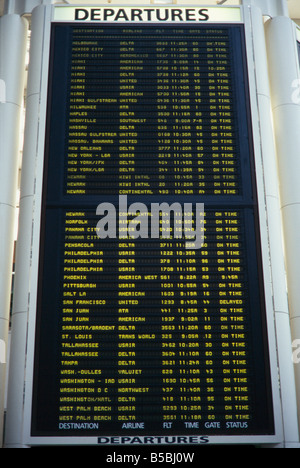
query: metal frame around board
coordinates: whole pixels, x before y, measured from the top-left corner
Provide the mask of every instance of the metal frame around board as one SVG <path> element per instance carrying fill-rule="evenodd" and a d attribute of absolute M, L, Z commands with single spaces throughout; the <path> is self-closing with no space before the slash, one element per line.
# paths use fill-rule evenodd
<path fill-rule="evenodd" d="M 25 389 L 24 439 L 24 444 L 33 445 L 97 445 L 99 441 L 97 436 L 84 437 L 68 436 L 35 436 L 31 437 L 32 385 L 33 379 L 37 292 L 38 288 L 38 271 L 42 199 L 43 185 L 44 151 L 48 78 L 51 21 L 54 7 L 45 7 L 44 12 L 44 28 L 40 31 L 41 48 L 33 59 L 33 68 L 35 60 L 42 63 L 42 71 L 40 81 L 40 118 L 38 136 L 38 144 L 36 164 L 36 183 L 35 206 L 33 218 L 32 258 L 29 315 L 28 342 Z M 278 385 L 276 347 L 276 342 L 274 326 L 271 280 L 269 276 L 269 259 L 267 222 L 265 208 L 263 170 L 262 172 L 259 118 L 256 96 L 256 87 L 253 58 L 253 50 L 250 21 L 248 10 L 241 8 L 241 12 L 245 19 L 238 24 L 245 24 L 245 29 L 249 77 L 250 97 L 256 171 L 256 177 L 259 211 L 259 218 L 262 253 L 263 272 L 265 289 L 266 315 L 268 335 L 268 345 L 270 353 L 270 369 L 272 381 L 273 409 L 275 428 L 275 434 L 271 435 L 223 436 L 210 436 L 206 439 L 203 435 L 184 441 L 184 437 L 178 440 L 178 444 L 183 443 L 201 444 L 208 442 L 212 444 L 257 444 L 276 443 L 282 441 L 280 401 Z M 117 441 L 104 437 L 103 443 L 122 443 L 121 437 L 116 437 Z M 130 437 L 122 442 L 129 445 L 134 440 Z M 139 439 L 143 444 L 143 435 Z M 156 443 L 164 443 L 163 439 Z M 36 132 L 36 127 L 30 130 Z"/>

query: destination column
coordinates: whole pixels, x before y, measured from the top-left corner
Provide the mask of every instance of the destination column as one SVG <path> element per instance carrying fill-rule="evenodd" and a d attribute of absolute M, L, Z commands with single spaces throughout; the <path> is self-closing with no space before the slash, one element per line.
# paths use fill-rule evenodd
<path fill-rule="evenodd" d="M 111 419 L 110 413 L 113 396 L 108 390 L 107 385 L 110 377 L 109 364 L 110 357 L 114 350 L 111 343 L 116 327 L 111 321 L 107 313 L 112 305 L 112 299 L 110 295 L 105 289 L 103 278 L 109 268 L 107 261 L 96 234 L 89 212 L 85 211 L 70 211 L 65 212 L 64 229 L 64 243 L 62 272 L 63 280 L 61 291 L 61 330 L 60 334 L 61 344 L 61 353 L 59 387 L 59 421 L 68 423 L 89 422 Z M 61 430 L 66 426 L 60 425 Z"/>

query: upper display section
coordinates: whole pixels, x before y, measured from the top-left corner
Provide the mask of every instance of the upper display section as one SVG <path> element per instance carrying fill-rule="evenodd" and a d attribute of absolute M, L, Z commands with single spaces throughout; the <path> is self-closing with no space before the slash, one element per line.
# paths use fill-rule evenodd
<path fill-rule="evenodd" d="M 237 197 L 245 202 L 252 203 L 248 127 L 244 81 L 244 65 L 240 44 L 243 40 L 239 26 L 226 28 L 211 26 L 204 29 L 185 25 L 180 28 L 170 25 L 158 28 L 154 25 L 141 28 L 115 25 L 80 27 L 61 26 L 55 28 L 54 42 L 66 45 L 55 54 L 53 84 L 57 98 L 52 100 L 52 120 L 50 130 L 49 162 L 50 178 L 64 177 L 59 185 L 64 191 L 57 190 L 57 184 L 50 184 L 48 200 L 55 203 L 63 197 L 67 200 L 78 196 L 109 195 L 177 195 Z"/>

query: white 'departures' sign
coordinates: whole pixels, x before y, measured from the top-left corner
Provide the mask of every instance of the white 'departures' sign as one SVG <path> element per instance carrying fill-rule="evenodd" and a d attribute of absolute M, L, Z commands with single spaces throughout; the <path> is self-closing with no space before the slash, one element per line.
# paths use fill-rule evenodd
<path fill-rule="evenodd" d="M 119 6 L 109 7 L 104 6 L 98 7 L 88 7 L 60 6 L 54 8 L 54 16 L 53 21 L 107 22 L 209 22 L 213 23 L 226 22 L 241 22 L 241 9 L 238 7 L 227 8 L 221 7 L 201 8 L 189 6 L 185 7 L 150 7 L 127 7 L 123 8 Z"/>

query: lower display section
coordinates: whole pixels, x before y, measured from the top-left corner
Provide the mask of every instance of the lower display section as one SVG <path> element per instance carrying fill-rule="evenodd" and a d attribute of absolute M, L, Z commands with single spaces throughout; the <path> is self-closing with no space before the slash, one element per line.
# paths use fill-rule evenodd
<path fill-rule="evenodd" d="M 258 253 L 254 214 L 252 209 L 214 209 L 210 207 L 203 212 L 202 226 L 205 241 L 200 249 L 187 249 L 185 239 L 175 238 L 176 226 L 172 217 L 171 238 L 115 238 L 99 239 L 96 228 L 99 218 L 91 209 L 47 208 L 43 238 L 44 250 L 41 255 L 32 427 L 32 435 L 135 435 L 204 434 L 213 435 L 270 434 L 274 433 L 266 335 L 264 294 L 260 285 L 261 261 Z M 161 219 L 160 234 L 165 229 Z"/>

